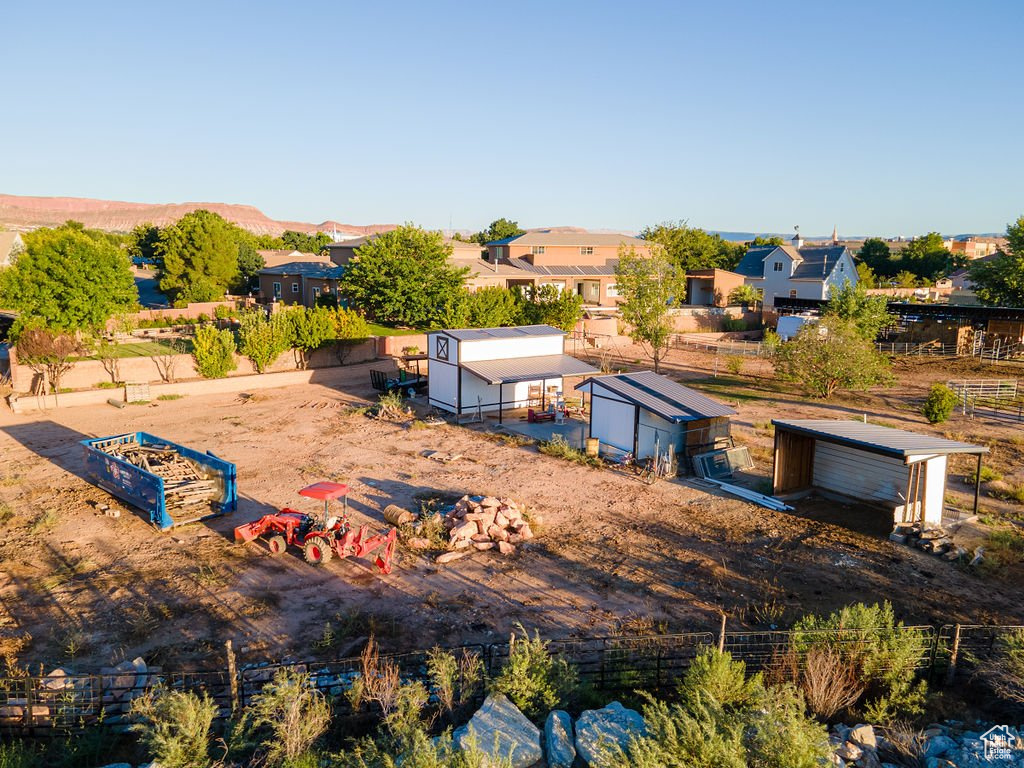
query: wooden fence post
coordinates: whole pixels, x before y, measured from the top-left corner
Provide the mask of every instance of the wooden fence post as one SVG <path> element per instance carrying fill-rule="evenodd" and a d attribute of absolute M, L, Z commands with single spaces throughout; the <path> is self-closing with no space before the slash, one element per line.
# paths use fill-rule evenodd
<path fill-rule="evenodd" d="M 727 617 L 724 611 L 722 611 L 718 642 L 718 649 L 720 653 L 724 653 L 726 637 L 726 625 Z"/>
<path fill-rule="evenodd" d="M 228 639 L 225 643 L 228 671 L 230 682 L 231 711 L 233 715 L 239 710 L 239 691 L 236 658 L 232 645 L 232 640 Z"/>
<path fill-rule="evenodd" d="M 946 673 L 945 682 L 946 687 L 953 684 L 955 678 L 961 638 L 961 626 L 958 622 L 955 627 L 949 666 Z"/>

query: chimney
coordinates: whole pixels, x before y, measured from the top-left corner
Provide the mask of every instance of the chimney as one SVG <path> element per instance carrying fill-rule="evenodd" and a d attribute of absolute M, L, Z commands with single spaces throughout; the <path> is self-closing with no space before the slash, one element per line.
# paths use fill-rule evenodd
<path fill-rule="evenodd" d="M 791 240 L 792 246 L 798 249 L 803 248 L 804 242 L 800 234 L 799 227 L 798 225 L 794 227 L 795 231 L 795 234 Z"/>

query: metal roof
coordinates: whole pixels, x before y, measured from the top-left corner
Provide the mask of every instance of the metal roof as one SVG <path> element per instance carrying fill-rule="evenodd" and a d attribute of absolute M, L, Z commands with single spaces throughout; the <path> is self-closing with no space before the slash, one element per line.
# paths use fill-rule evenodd
<path fill-rule="evenodd" d="M 566 376 L 579 376 L 598 372 L 593 366 L 568 355 L 560 354 L 540 356 L 481 361 L 465 362 L 460 364 L 462 368 L 490 384 L 509 383 L 559 378 Z"/>
<path fill-rule="evenodd" d="M 913 456 L 937 454 L 983 454 L 989 452 L 986 447 L 852 420 L 773 420 L 772 424 L 778 429 L 802 434 L 880 454 L 901 458 Z"/>
<path fill-rule="evenodd" d="M 331 262 L 291 262 L 272 267 L 263 268 L 259 274 L 268 275 L 300 276 L 312 278 L 331 279 L 340 279 L 344 273 L 344 267 L 336 266 Z"/>
<path fill-rule="evenodd" d="M 503 338 L 519 338 L 533 336 L 549 336 L 553 335 L 566 336 L 565 331 L 548 325 L 532 325 L 528 326 L 521 326 L 473 329 L 446 329 L 438 332 L 462 341 L 470 341 L 487 340 Z"/>
<path fill-rule="evenodd" d="M 765 274 L 765 261 L 777 250 L 781 250 L 798 262 L 790 279 L 820 279 L 832 273 L 844 253 L 849 250 L 844 246 L 808 247 L 797 249 L 787 246 L 758 246 L 749 248 L 734 271 L 750 278 L 763 278 Z"/>
<path fill-rule="evenodd" d="M 598 385 L 651 412 L 669 421 L 678 423 L 708 418 L 735 415 L 734 410 L 704 395 L 653 372 L 640 372 L 594 377 L 586 380 L 575 387 L 578 391 L 590 384 Z"/>

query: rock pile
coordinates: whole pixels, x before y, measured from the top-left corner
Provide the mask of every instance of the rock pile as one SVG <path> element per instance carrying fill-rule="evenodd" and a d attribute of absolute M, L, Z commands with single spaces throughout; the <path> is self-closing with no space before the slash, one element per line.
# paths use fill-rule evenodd
<path fill-rule="evenodd" d="M 463 496 L 444 516 L 444 524 L 449 536 L 449 548 L 454 552 L 472 549 L 482 551 L 497 549 L 502 555 L 512 555 L 516 550 L 516 546 L 534 537 L 531 526 L 524 518 L 521 508 L 512 500 L 506 497 Z"/>
<path fill-rule="evenodd" d="M 922 530 L 919 524 L 896 525 L 889 539 L 895 542 L 917 548 L 928 553 L 943 557 L 949 561 L 957 560 L 966 556 L 968 552 L 965 548 L 955 545 L 949 533 L 941 527 L 933 527 Z"/>
<path fill-rule="evenodd" d="M 973 729 L 965 729 L 962 723 L 948 721 L 944 724 L 934 724 L 916 735 L 909 754 L 905 746 L 901 749 L 894 746 L 870 725 L 849 726 L 840 724 L 831 729 L 829 738 L 834 750 L 835 766 L 852 766 L 856 768 L 896 768 L 900 765 L 907 765 L 908 758 L 927 768 L 979 768 L 996 765 L 1014 768 L 1024 765 L 1024 742 L 1017 729 L 1007 726 L 978 725 Z"/>

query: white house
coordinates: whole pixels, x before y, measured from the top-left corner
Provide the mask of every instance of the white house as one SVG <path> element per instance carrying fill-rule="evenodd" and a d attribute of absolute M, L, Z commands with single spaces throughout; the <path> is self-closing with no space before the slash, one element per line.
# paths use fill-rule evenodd
<path fill-rule="evenodd" d="M 855 285 L 859 279 L 852 254 L 846 246 L 805 247 L 798 234 L 789 246 L 759 246 L 750 248 L 734 271 L 744 276 L 745 282 L 763 291 L 763 306 L 767 309 L 775 307 L 775 298 L 827 299 L 833 287 L 838 288 L 847 282 Z"/>
<path fill-rule="evenodd" d="M 640 372 L 590 377 L 575 387 L 590 394 L 589 436 L 600 440 L 602 444 L 632 453 L 637 458 L 647 458 L 658 452 L 664 454 L 671 444 L 679 457 L 690 456 L 717 447 L 716 442 L 731 435 L 729 417 L 736 411 L 706 396 L 653 372 Z"/>
<path fill-rule="evenodd" d="M 592 366 L 564 353 L 564 331 L 547 325 L 513 327 L 443 330 L 428 335 L 429 403 L 433 406 L 456 414 L 497 411 L 499 419 L 505 409 L 526 407 L 531 399 L 531 389 L 545 399 L 549 388 L 562 392 L 563 377 L 585 375 L 598 372 Z"/>
<path fill-rule="evenodd" d="M 24 242 L 19 232 L 0 231 L 0 267 L 10 266 L 13 262 L 15 258 L 24 248 Z"/>
<path fill-rule="evenodd" d="M 985 447 L 851 420 L 773 420 L 775 435 L 773 491 L 776 495 L 796 492 L 812 487 L 884 508 L 892 514 L 894 524 L 921 524 L 925 527 L 939 526 L 942 522 L 949 456 L 957 453 L 977 456 L 975 508 L 976 514 L 982 457 L 989 450 Z"/>

